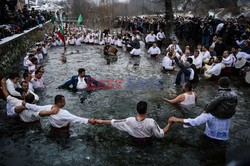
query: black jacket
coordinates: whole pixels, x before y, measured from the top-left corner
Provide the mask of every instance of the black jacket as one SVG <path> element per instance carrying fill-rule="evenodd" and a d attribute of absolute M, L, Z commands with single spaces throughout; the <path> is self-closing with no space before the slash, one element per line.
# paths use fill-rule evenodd
<path fill-rule="evenodd" d="M 217 118 L 222 119 L 228 119 L 232 117 L 236 112 L 237 98 L 237 94 L 236 96 L 235 92 L 231 91 L 231 89 L 219 89 L 219 91 L 217 95 L 212 101 L 212 102 L 208 104 L 205 108 L 205 112 L 208 113 L 210 113 Z"/>

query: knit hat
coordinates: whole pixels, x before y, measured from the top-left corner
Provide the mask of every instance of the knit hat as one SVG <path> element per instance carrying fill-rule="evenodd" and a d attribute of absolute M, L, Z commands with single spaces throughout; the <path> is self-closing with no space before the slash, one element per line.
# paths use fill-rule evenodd
<path fill-rule="evenodd" d="M 219 79 L 218 83 L 220 87 L 224 88 L 228 88 L 230 84 L 230 79 L 227 77 L 223 77 Z"/>

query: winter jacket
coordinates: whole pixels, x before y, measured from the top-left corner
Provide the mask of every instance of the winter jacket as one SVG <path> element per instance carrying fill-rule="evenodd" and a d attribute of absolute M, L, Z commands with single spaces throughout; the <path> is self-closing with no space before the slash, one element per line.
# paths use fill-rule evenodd
<path fill-rule="evenodd" d="M 219 89 L 219 91 L 217 95 L 212 101 L 212 102 L 208 104 L 205 108 L 205 112 L 207 113 L 211 113 L 214 116 L 219 119 L 228 119 L 230 118 L 236 113 L 237 97 L 236 93 L 234 92 L 230 89 Z"/>

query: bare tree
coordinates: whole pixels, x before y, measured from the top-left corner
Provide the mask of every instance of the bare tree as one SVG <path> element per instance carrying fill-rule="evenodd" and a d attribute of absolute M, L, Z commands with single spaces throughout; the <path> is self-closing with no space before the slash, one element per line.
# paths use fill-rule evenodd
<path fill-rule="evenodd" d="M 173 32 L 173 11 L 172 4 L 172 0 L 165 0 L 165 7 L 166 11 L 165 12 L 166 28 L 165 27 L 166 38 L 169 39 Z"/>

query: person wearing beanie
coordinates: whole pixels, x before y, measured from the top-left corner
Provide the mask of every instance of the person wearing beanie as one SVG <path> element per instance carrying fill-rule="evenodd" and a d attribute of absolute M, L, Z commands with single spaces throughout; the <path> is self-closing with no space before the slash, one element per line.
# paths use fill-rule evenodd
<path fill-rule="evenodd" d="M 184 127 L 187 128 L 193 126 L 198 126 L 202 124 L 206 123 L 206 127 L 204 132 L 205 136 L 206 137 L 210 139 L 222 141 L 227 141 L 229 138 L 229 132 L 231 121 L 232 116 L 234 115 L 236 111 L 237 99 L 237 95 L 229 88 L 230 82 L 229 78 L 227 77 L 223 77 L 218 80 L 219 87 L 218 94 L 214 98 L 204 109 L 203 113 L 197 117 L 193 119 L 189 118 L 188 119 L 184 119 L 173 117 L 170 118 L 169 121 L 175 123 L 179 123 L 184 124 Z"/>

